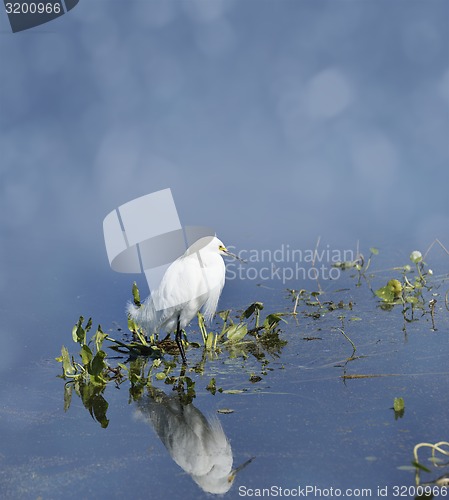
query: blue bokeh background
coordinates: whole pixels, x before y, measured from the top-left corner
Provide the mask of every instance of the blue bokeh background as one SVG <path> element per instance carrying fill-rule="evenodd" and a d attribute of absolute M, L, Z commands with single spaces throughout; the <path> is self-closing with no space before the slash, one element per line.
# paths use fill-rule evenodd
<path fill-rule="evenodd" d="M 65 239 L 83 234 L 86 246 L 99 235 L 99 223 L 108 210 L 134 197 L 171 186 L 181 214 L 189 222 L 211 224 L 230 239 L 244 242 L 250 236 L 257 245 L 273 238 L 299 241 L 320 233 L 341 240 L 372 234 L 373 240 L 394 229 L 395 236 L 410 235 L 418 241 L 442 234 L 447 228 L 449 65 L 448 3 L 444 1 L 291 1 L 253 0 L 149 1 L 82 1 L 73 11 L 53 22 L 21 34 L 9 35 L 6 16 L 2 14 L 1 73 L 1 175 L 2 231 L 42 235 L 47 223 Z"/>
<path fill-rule="evenodd" d="M 5 12 L 0 15 L 0 153 L 0 288 L 6 309 L 66 311 L 73 321 L 73 299 L 82 289 L 100 294 L 121 290 L 117 302 L 121 307 L 130 290 L 108 267 L 101 225 L 106 213 L 134 198 L 170 186 L 183 224 L 212 226 L 225 243 L 238 249 L 313 248 L 320 235 L 323 247 L 354 248 L 358 240 L 363 251 L 372 245 L 394 248 L 406 257 L 414 248 L 424 251 L 436 237 L 448 244 L 449 130 L 449 3 L 444 0 L 261 0 L 81 1 L 72 11 L 53 22 L 12 35 Z"/>

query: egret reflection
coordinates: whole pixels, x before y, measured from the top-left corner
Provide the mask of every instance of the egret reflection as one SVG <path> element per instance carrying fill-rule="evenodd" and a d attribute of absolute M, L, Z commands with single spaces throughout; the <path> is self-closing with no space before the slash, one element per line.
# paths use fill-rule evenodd
<path fill-rule="evenodd" d="M 179 393 L 167 396 L 163 391 L 150 387 L 148 393 L 137 400 L 136 418 L 151 424 L 176 464 L 189 474 L 202 490 L 209 493 L 218 494 L 226 493 L 231 487 L 238 471 L 250 463 L 252 458 L 237 468 L 233 469 L 233 459 L 231 446 L 217 417 L 207 419 L 192 403 L 184 404 Z"/>

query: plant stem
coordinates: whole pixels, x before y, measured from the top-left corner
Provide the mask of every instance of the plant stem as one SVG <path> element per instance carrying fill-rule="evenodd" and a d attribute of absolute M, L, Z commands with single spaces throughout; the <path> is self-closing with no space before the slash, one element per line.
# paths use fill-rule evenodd
<path fill-rule="evenodd" d="M 337 327 L 337 328 L 342 334 L 350 343 L 353 349 L 353 352 L 351 357 L 353 357 L 356 351 L 356 347 L 352 340 L 349 338 L 342 328 Z"/>

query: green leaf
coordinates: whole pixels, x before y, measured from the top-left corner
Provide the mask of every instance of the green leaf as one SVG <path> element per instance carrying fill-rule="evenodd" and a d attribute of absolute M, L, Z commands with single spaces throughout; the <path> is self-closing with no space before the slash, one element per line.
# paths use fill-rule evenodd
<path fill-rule="evenodd" d="M 255 313 L 263 309 L 263 303 L 259 302 L 254 302 L 256 303 L 251 304 L 243 313 L 241 316 L 242 320 L 243 318 L 247 319 Z"/>
<path fill-rule="evenodd" d="M 137 344 L 135 344 L 137 348 L 139 348 L 143 346 L 148 347 L 148 343 L 145 338 L 144 333 L 143 335 L 142 330 L 132 318 L 128 315 L 128 328 L 138 339 L 141 345 Z M 129 346 L 125 344 L 121 343 L 121 345 L 125 347 L 125 346 L 129 348 Z M 120 344 L 120 342 L 118 341 L 114 341 L 115 343 Z"/>
<path fill-rule="evenodd" d="M 211 350 L 214 343 L 215 335 L 213 332 L 210 332 L 207 336 L 205 346 L 207 350 Z"/>
<path fill-rule="evenodd" d="M 71 383 L 67 383 L 64 387 L 64 409 L 65 413 L 69 408 L 71 403 L 73 384 Z"/>
<path fill-rule="evenodd" d="M 402 292 L 403 288 L 401 283 L 399 280 L 395 279 L 391 279 L 387 284 L 391 289 L 395 297 L 395 298 L 400 296 Z"/>
<path fill-rule="evenodd" d="M 385 301 L 390 302 L 395 301 L 393 300 L 401 296 L 403 289 L 402 284 L 396 279 L 392 279 L 388 281 L 386 286 L 379 289 L 374 292 L 377 296 Z"/>
<path fill-rule="evenodd" d="M 74 341 L 74 342 L 78 343 L 82 345 L 86 344 L 86 332 L 82 325 L 84 318 L 85 317 L 81 316 L 80 317 L 77 324 L 76 324 L 72 330 L 72 337 Z"/>
<path fill-rule="evenodd" d="M 202 334 L 203 342 L 206 345 L 207 340 L 208 336 L 204 318 L 203 314 L 200 312 L 197 313 L 198 324 L 201 334 Z"/>
<path fill-rule="evenodd" d="M 371 254 L 376 255 L 380 254 L 379 253 L 379 250 L 378 249 L 374 247 L 370 247 L 370 249 L 369 249 L 371 253 Z"/>
<path fill-rule="evenodd" d="M 225 311 L 220 311 L 218 314 L 221 319 L 225 322 L 226 322 L 228 318 L 231 311 L 229 310 L 223 310 Z"/>
<path fill-rule="evenodd" d="M 91 350 L 90 349 L 87 345 L 83 345 L 80 351 L 80 354 L 82 361 L 85 366 L 89 364 L 92 359 L 93 355 Z"/>
<path fill-rule="evenodd" d="M 216 382 L 215 378 L 211 378 L 208 385 L 207 384 L 206 390 L 210 392 L 214 395 L 215 395 L 217 389 L 216 386 Z"/>
<path fill-rule="evenodd" d="M 137 331 L 138 327 L 136 323 L 131 317 L 132 316 L 128 316 L 127 325 L 128 323 L 128 329 L 132 332 L 133 332 Z"/>
<path fill-rule="evenodd" d="M 394 294 L 390 287 L 386 286 L 385 286 L 375 291 L 376 296 L 387 302 L 392 302 L 394 299 Z"/>
<path fill-rule="evenodd" d="M 132 292 L 134 304 L 138 307 L 141 307 L 140 293 L 139 292 L 136 282 L 134 282 L 132 288 Z"/>
<path fill-rule="evenodd" d="M 240 324 L 234 325 L 227 331 L 227 337 L 229 341 L 236 342 L 242 340 L 247 333 L 248 329 L 246 324 L 242 323 L 238 323 Z"/>
<path fill-rule="evenodd" d="M 417 468 L 423 471 L 430 473 L 432 471 L 426 467 L 418 462 L 414 461 L 412 461 L 412 465 Z"/>
<path fill-rule="evenodd" d="M 95 377 L 100 375 L 103 370 L 107 366 L 104 360 L 106 357 L 106 353 L 103 351 L 99 351 L 94 357 L 92 360 L 91 364 L 91 368 L 89 373 Z"/>
<path fill-rule="evenodd" d="M 265 330 L 271 330 L 275 328 L 281 320 L 282 321 L 286 321 L 281 318 L 281 313 L 272 313 L 267 316 L 264 321 L 263 326 Z"/>
<path fill-rule="evenodd" d="M 95 420 L 99 422 L 102 428 L 106 428 L 108 426 L 109 422 L 106 415 L 108 407 L 108 403 L 101 394 L 95 394 L 90 401 L 91 405 L 91 414 Z"/>
<path fill-rule="evenodd" d="M 104 341 L 107 337 L 108 335 L 102 331 L 101 326 L 99 325 L 95 334 L 92 339 L 94 340 L 96 348 L 96 352 L 98 352 L 102 349 L 102 345 Z"/>
<path fill-rule="evenodd" d="M 78 321 L 74 326 L 72 329 L 72 337 L 74 342 L 78 342 L 77 330 L 81 325 L 84 320 L 85 319 L 81 316 L 80 316 Z"/>
<path fill-rule="evenodd" d="M 91 329 L 92 325 L 92 319 L 91 316 L 88 320 L 87 325 L 86 323 L 85 331 L 87 332 Z"/>
<path fill-rule="evenodd" d="M 141 345 L 147 347 L 148 347 L 148 344 L 143 333 L 141 328 L 137 328 L 134 333 L 135 333 L 139 340 Z"/>
<path fill-rule="evenodd" d="M 61 350 L 61 356 L 57 358 L 56 357 L 56 361 L 61 362 L 64 376 L 73 376 L 76 372 L 76 371 L 72 364 L 67 348 L 64 345 Z"/>
<path fill-rule="evenodd" d="M 394 411 L 397 412 L 403 411 L 405 407 L 404 401 L 405 400 L 401 397 L 397 398 L 394 398 L 394 402 L 393 407 Z"/>

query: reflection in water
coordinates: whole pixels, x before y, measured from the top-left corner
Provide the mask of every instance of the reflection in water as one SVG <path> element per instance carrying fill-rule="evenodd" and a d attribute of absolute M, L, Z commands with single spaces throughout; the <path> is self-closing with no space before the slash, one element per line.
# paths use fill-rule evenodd
<path fill-rule="evenodd" d="M 150 387 L 148 395 L 143 396 L 136 403 L 138 407 L 136 417 L 151 424 L 175 462 L 206 492 L 218 494 L 226 493 L 231 487 L 237 472 L 247 465 L 251 459 L 236 469 L 232 469 L 233 458 L 231 446 L 225 435 L 219 420 L 215 417 L 207 420 L 201 412 L 190 403 L 185 405 L 178 394 L 167 396 L 164 392 Z"/>

